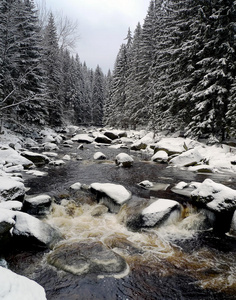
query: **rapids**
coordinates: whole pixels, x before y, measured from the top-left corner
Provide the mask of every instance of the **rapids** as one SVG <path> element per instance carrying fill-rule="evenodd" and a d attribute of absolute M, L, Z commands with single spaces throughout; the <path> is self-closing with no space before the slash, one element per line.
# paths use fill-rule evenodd
<path fill-rule="evenodd" d="M 45 288 L 48 300 L 96 299 L 127 299 L 148 300 L 152 299 L 163 300 L 185 299 L 230 300 L 235 299 L 236 291 L 236 240 L 229 236 L 216 237 L 210 230 L 203 230 L 201 224 L 205 217 L 203 213 L 188 205 L 187 198 L 171 192 L 171 187 L 179 181 L 202 181 L 209 176 L 216 181 L 235 188 L 235 179 L 231 175 L 213 174 L 199 174 L 148 161 L 146 156 L 125 149 L 128 154 L 135 156 L 133 167 L 126 169 L 115 166 L 114 158 L 120 151 L 103 146 L 99 147 L 108 159 L 104 161 L 93 161 L 93 155 L 96 151 L 93 145 L 86 145 L 84 150 L 77 150 L 76 146 L 60 150 L 59 157 L 70 154 L 73 159 L 62 166 L 46 166 L 38 170 L 47 172 L 47 176 L 37 177 L 25 173 L 25 185 L 30 188 L 29 194 L 47 193 L 55 198 L 51 214 L 44 221 L 60 229 L 64 237 L 64 244 L 100 242 L 107 248 L 124 258 L 128 267 L 125 271 L 118 274 L 98 275 L 94 273 L 74 274 L 60 270 L 50 264 L 49 256 L 53 254 L 53 249 L 49 251 L 41 251 L 22 249 L 16 249 L 5 255 L 6 260 L 12 270 L 35 280 Z M 175 217 L 160 228 L 144 229 L 137 232 L 128 230 L 125 223 L 128 208 L 124 205 L 117 215 L 106 212 L 96 216 L 93 212 L 98 205 L 93 198 L 82 192 L 74 197 L 69 191 L 69 187 L 76 182 L 88 185 L 94 182 L 109 182 L 121 184 L 133 193 L 134 208 L 145 204 L 151 196 L 172 199 L 181 203 L 184 209 L 177 222 Z M 137 184 L 144 180 L 148 180 L 156 183 L 152 190 L 143 189 Z M 75 160 L 78 154 L 82 156 L 83 160 Z"/>

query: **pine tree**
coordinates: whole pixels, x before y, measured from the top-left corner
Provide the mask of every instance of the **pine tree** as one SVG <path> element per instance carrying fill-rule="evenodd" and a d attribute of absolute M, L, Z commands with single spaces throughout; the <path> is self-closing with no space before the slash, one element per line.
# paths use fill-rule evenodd
<path fill-rule="evenodd" d="M 50 120 L 50 125 L 60 126 L 62 123 L 62 99 L 60 99 L 60 95 L 62 94 L 61 89 L 61 79 L 62 81 L 61 72 L 61 60 L 59 48 L 58 43 L 57 33 L 54 18 L 52 12 L 49 17 L 48 24 L 45 29 L 43 41 L 43 47 L 44 55 L 43 60 L 44 70 L 47 82 L 47 94 L 50 102 L 48 107 Z"/>
<path fill-rule="evenodd" d="M 94 73 L 94 77 L 92 91 L 92 112 L 91 110 L 92 116 L 92 124 L 95 125 L 102 125 L 103 117 L 103 108 L 105 95 L 104 86 L 104 76 L 100 67 L 98 65 Z"/>

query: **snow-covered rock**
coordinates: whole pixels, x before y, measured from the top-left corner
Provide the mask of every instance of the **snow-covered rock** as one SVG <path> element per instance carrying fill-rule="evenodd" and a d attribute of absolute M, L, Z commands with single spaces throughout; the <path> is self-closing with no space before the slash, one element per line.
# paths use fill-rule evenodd
<path fill-rule="evenodd" d="M 148 180 L 145 180 L 137 184 L 140 186 L 144 188 L 149 188 L 153 187 L 153 183 Z"/>
<path fill-rule="evenodd" d="M 50 163 L 48 164 L 55 166 L 60 166 L 65 164 L 66 163 L 62 160 L 53 160 L 55 161 L 50 161 Z"/>
<path fill-rule="evenodd" d="M 23 183 L 13 179 L 9 177 L 1 176 L 0 177 L 0 201 L 19 200 L 23 200 L 25 193 L 25 187 Z"/>
<path fill-rule="evenodd" d="M 68 155 L 64 155 L 62 158 L 63 160 L 67 160 L 67 161 L 71 160 L 71 156 L 67 154 Z"/>
<path fill-rule="evenodd" d="M 0 268 L 0 299 L 5 300 L 11 300 L 15 299 L 26 300 L 46 300 L 46 295 L 44 289 L 38 284 L 36 282 L 25 277 L 17 274 L 8 269 L 1 267 Z"/>
<path fill-rule="evenodd" d="M 112 140 L 103 134 L 99 133 L 94 133 L 95 138 L 94 141 L 98 143 L 107 144 L 111 144 Z"/>
<path fill-rule="evenodd" d="M 106 159 L 106 155 L 101 152 L 96 152 L 93 157 L 94 160 L 105 160 Z"/>
<path fill-rule="evenodd" d="M 157 162 L 161 162 L 166 163 L 168 159 L 168 155 L 166 151 L 160 150 L 161 151 L 157 151 L 151 158 L 152 161 Z"/>
<path fill-rule="evenodd" d="M 12 231 L 13 236 L 18 238 L 20 242 L 24 241 L 25 244 L 34 245 L 42 247 L 52 247 L 61 239 L 61 235 L 59 231 L 48 224 L 34 217 L 22 212 L 14 212 L 15 216 L 15 224 Z M 1 209 L 0 212 L 1 214 Z"/>
<path fill-rule="evenodd" d="M 170 218 L 172 222 L 178 220 L 180 216 L 179 217 L 179 213 L 181 209 L 181 205 L 177 202 L 172 200 L 166 199 L 158 199 L 142 211 L 142 226 L 147 227 L 152 227 L 161 225 L 163 222 Z"/>
<path fill-rule="evenodd" d="M 46 143 L 44 143 L 43 146 L 45 151 L 48 151 L 59 150 L 58 146 L 54 143 L 48 142 Z"/>
<path fill-rule="evenodd" d="M 175 154 L 179 154 L 187 150 L 185 142 L 186 142 L 186 140 L 182 138 L 162 138 L 160 141 L 155 144 L 155 148 L 154 150 L 155 154 L 157 151 L 163 150 L 167 152 L 169 156 Z"/>
<path fill-rule="evenodd" d="M 137 150 L 146 149 L 146 147 L 150 144 L 154 143 L 154 134 L 151 132 L 147 134 L 139 140 L 135 142 L 131 145 L 131 150 Z"/>
<path fill-rule="evenodd" d="M 15 225 L 15 221 L 14 219 L 15 215 L 13 211 L 7 209 L 1 208 L 0 209 L 0 237 L 7 232 L 9 232 L 11 228 Z"/>
<path fill-rule="evenodd" d="M 80 182 L 77 182 L 73 184 L 70 186 L 70 189 L 77 191 L 75 190 L 80 190 L 82 185 L 81 184 Z"/>
<path fill-rule="evenodd" d="M 33 215 L 43 215 L 49 213 L 52 201 L 51 197 L 48 195 L 44 194 L 36 196 L 27 198 L 24 200 L 22 209 L 23 211 Z"/>
<path fill-rule="evenodd" d="M 94 140 L 94 138 L 87 134 L 78 134 L 71 138 L 72 141 L 80 143 L 85 143 L 89 144 L 93 142 Z"/>
<path fill-rule="evenodd" d="M 4 164 L 3 165 L 10 163 L 13 165 L 21 165 L 25 167 L 26 168 L 32 167 L 33 165 L 32 161 L 31 161 L 24 157 L 17 151 L 11 148 L 5 147 L 1 147 L 0 150 L 0 164 Z"/>
<path fill-rule="evenodd" d="M 109 208 L 111 212 L 118 212 L 120 208 L 121 205 L 131 198 L 131 194 L 126 188 L 121 185 L 109 183 L 92 183 L 90 187 L 91 191 L 97 196 L 97 200 L 102 204 L 103 204 Z"/>
<path fill-rule="evenodd" d="M 105 130 L 104 135 L 108 137 L 109 139 L 114 140 L 119 138 L 118 134 L 114 131 L 106 131 Z"/>
<path fill-rule="evenodd" d="M 126 167 L 130 167 L 132 166 L 134 161 L 132 157 L 126 153 L 122 153 L 118 154 L 115 158 L 115 163 L 119 166 Z"/>
<path fill-rule="evenodd" d="M 185 166 L 183 167 L 193 166 L 199 163 L 204 158 L 199 152 L 197 148 L 193 149 L 191 149 L 184 152 L 176 157 L 172 158 L 169 162 L 171 164 L 178 166 Z"/>
<path fill-rule="evenodd" d="M 191 193 L 192 200 L 196 203 L 209 209 L 215 212 L 235 211 L 236 207 L 236 190 L 234 190 L 222 184 L 216 183 L 210 179 L 205 179 L 202 183 L 196 184 L 197 188 Z"/>
<path fill-rule="evenodd" d="M 21 211 L 20 210 L 22 209 L 23 203 L 19 201 L 6 201 L 4 202 L 0 202 L 0 208 L 11 210 Z"/>
<path fill-rule="evenodd" d="M 32 152 L 28 151 L 25 151 L 20 154 L 23 156 L 34 163 L 35 165 L 39 166 L 49 163 L 50 160 L 46 155 Z"/>

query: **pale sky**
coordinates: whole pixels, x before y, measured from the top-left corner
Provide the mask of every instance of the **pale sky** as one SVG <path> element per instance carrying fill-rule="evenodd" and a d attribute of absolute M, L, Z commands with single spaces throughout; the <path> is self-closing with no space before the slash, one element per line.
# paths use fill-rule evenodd
<path fill-rule="evenodd" d="M 105 74 L 109 69 L 113 70 L 115 60 L 121 44 L 123 43 L 128 31 L 128 27 L 133 32 L 138 22 L 142 24 L 147 12 L 150 0 L 45 0 L 48 9 L 52 9 L 52 12 L 63 11 L 63 14 L 73 20 L 78 20 L 78 27 L 80 39 L 78 41 L 76 51 L 79 55 L 81 62 L 85 61 L 88 67 L 95 69 L 98 64 Z"/>

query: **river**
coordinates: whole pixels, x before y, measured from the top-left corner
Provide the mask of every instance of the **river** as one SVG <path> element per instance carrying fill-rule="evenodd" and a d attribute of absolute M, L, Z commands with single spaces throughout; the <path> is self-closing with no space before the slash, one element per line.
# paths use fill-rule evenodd
<path fill-rule="evenodd" d="M 25 185 L 30 188 L 28 194 L 39 194 L 46 193 L 54 197 L 55 201 L 52 212 L 44 221 L 59 228 L 68 244 L 80 242 L 100 242 L 107 247 L 124 258 L 128 267 L 127 272 L 118 276 L 99 276 L 95 273 L 75 274 L 59 270 L 50 264 L 48 259 L 52 251 L 20 249 L 11 250 L 6 256 L 10 269 L 35 280 L 44 287 L 48 300 L 76 300 L 100 299 L 111 300 L 115 299 L 160 300 L 204 300 L 229 300 L 236 299 L 236 239 L 226 235 L 219 237 L 214 235 L 211 230 L 203 231 L 201 227 L 201 213 L 189 205 L 187 198 L 173 193 L 170 189 L 178 182 L 202 181 L 209 176 L 215 181 L 226 185 L 235 189 L 235 178 L 231 175 L 199 174 L 161 164 L 150 162 L 146 156 L 137 152 L 131 152 L 127 149 L 114 150 L 102 145 L 99 150 L 92 145 L 84 145 L 84 150 L 78 150 L 76 144 L 71 148 L 63 148 L 58 152 L 60 157 L 66 154 L 70 154 L 72 159 L 62 166 L 45 166 L 39 169 L 48 174 L 39 178 L 25 173 Z M 150 196 L 171 199 L 178 201 L 185 207 L 185 216 L 177 223 L 170 222 L 163 227 L 134 231 L 128 230 L 124 223 L 126 215 L 125 206 L 118 214 L 106 213 L 98 217 L 92 216 L 92 211 L 97 204 L 92 197 L 82 191 L 73 198 L 69 192 L 69 187 L 76 182 L 88 185 L 94 182 L 110 182 L 120 184 L 127 188 L 133 195 L 134 208 L 147 202 Z M 136 158 L 133 167 L 125 169 L 115 165 L 114 158 L 119 152 L 128 152 Z M 151 191 L 142 188 L 136 184 L 144 180 L 155 182 L 155 188 Z M 107 160 L 101 161 L 93 161 L 93 154 L 97 151 L 101 151 L 107 156 Z M 75 159 L 79 154 L 83 160 Z"/>

